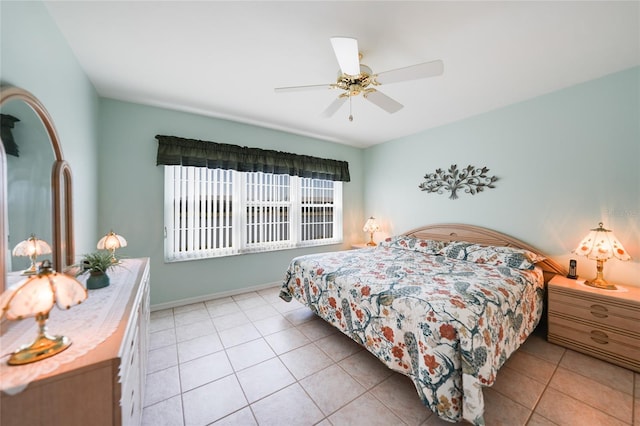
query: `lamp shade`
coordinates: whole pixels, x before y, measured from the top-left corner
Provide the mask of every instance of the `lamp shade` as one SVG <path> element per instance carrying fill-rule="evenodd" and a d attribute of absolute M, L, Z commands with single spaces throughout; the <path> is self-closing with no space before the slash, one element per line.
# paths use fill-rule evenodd
<path fill-rule="evenodd" d="M 38 239 L 33 233 L 27 240 L 22 241 L 15 246 L 12 252 L 13 256 L 26 256 L 30 257 L 34 256 L 38 256 L 42 254 L 47 254 L 51 253 L 51 248 L 47 242 L 43 240 Z"/>
<path fill-rule="evenodd" d="M 578 255 L 585 256 L 589 259 L 596 260 L 607 260 L 612 258 L 616 258 L 623 261 L 632 259 L 611 230 L 605 229 L 600 222 L 598 228 L 592 229 L 584 239 L 579 244 L 573 252 Z"/>
<path fill-rule="evenodd" d="M 364 233 L 365 232 L 369 232 L 371 233 L 379 231 L 380 228 L 374 217 L 370 217 L 366 222 L 363 228 Z"/>
<path fill-rule="evenodd" d="M 125 238 L 117 234 L 111 231 L 100 239 L 97 244 L 97 248 L 101 250 L 108 250 L 112 251 L 118 248 L 125 247 L 127 246 L 127 242 Z"/>
<path fill-rule="evenodd" d="M 34 234 L 31 234 L 30 238 L 19 243 L 15 246 L 12 252 L 13 256 L 22 256 L 29 257 L 31 262 L 30 267 L 22 272 L 22 275 L 33 275 L 37 273 L 36 259 L 39 255 L 51 253 L 51 248 L 48 243 L 43 240 L 38 239 Z"/>
<path fill-rule="evenodd" d="M 56 304 L 61 309 L 67 309 L 87 299 L 87 292 L 83 285 L 73 277 L 50 270 L 45 273 L 39 273 L 26 279 L 5 291 L 0 297 L 0 306 L 1 310 L 0 317 L 6 316 L 10 320 L 18 320 L 48 313 Z M 43 268 L 50 266 L 49 261 L 43 261 Z"/>

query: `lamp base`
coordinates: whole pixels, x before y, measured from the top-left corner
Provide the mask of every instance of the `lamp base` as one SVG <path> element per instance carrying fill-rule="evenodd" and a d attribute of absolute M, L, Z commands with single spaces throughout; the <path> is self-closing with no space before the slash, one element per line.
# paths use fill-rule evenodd
<path fill-rule="evenodd" d="M 373 232 L 370 232 L 370 241 L 366 243 L 366 246 L 373 247 L 377 246 L 373 239 Z"/>
<path fill-rule="evenodd" d="M 67 349 L 71 344 L 71 340 L 65 336 L 50 336 L 44 333 L 43 334 L 39 334 L 35 341 L 28 345 L 24 345 L 13 353 L 7 362 L 10 365 L 22 365 L 38 361 L 50 357 Z"/>
<path fill-rule="evenodd" d="M 23 276 L 27 276 L 36 275 L 38 272 L 38 268 L 36 264 L 36 254 L 32 254 L 30 257 L 31 263 L 29 268 L 23 271 L 22 271 L 21 275 Z"/>
<path fill-rule="evenodd" d="M 31 267 L 21 272 L 21 275 L 24 276 L 30 276 L 35 275 L 38 273 L 37 269 L 35 265 L 32 265 Z"/>
<path fill-rule="evenodd" d="M 617 290 L 617 287 L 613 284 L 608 283 L 607 281 L 603 279 L 598 279 L 597 277 L 593 279 L 588 281 L 585 281 L 584 284 L 595 288 L 606 290 Z"/>
<path fill-rule="evenodd" d="M 604 264 L 605 260 L 597 259 L 597 272 L 596 277 L 591 280 L 585 282 L 586 285 L 597 288 L 605 290 L 617 290 L 616 286 L 607 282 L 604 278 L 603 273 Z"/>

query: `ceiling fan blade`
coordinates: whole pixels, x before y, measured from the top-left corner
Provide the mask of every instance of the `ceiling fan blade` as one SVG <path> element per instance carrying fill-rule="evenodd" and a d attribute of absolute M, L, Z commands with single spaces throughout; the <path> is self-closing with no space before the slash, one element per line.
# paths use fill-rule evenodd
<path fill-rule="evenodd" d="M 381 84 L 388 84 L 398 82 L 437 76 L 442 74 L 444 70 L 444 65 L 441 60 L 437 60 L 406 67 L 379 73 L 376 78 L 376 81 Z"/>
<path fill-rule="evenodd" d="M 403 105 L 386 95 L 376 90 L 363 94 L 364 98 L 391 114 L 396 112 L 403 108 Z"/>
<path fill-rule="evenodd" d="M 312 85 L 298 86 L 284 87 L 274 88 L 275 92 L 279 93 L 286 92 L 305 91 L 312 90 L 331 89 L 335 88 L 335 84 L 320 84 L 318 85 Z"/>
<path fill-rule="evenodd" d="M 321 115 L 323 117 L 328 118 L 332 116 L 345 102 L 347 99 L 347 97 L 339 96 L 341 97 L 337 97 Z"/>
<path fill-rule="evenodd" d="M 360 74 L 360 70 L 359 55 L 357 39 L 345 37 L 331 37 L 331 42 L 342 73 L 354 76 Z"/>

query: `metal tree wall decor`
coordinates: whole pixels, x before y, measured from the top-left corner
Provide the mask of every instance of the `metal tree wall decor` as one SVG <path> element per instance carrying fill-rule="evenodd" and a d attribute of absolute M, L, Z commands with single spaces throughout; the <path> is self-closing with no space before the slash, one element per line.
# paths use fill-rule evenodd
<path fill-rule="evenodd" d="M 436 191 L 439 195 L 446 191 L 451 191 L 449 199 L 458 199 L 457 191 L 464 189 L 465 193 L 475 194 L 482 191 L 486 188 L 496 188 L 493 184 L 499 179 L 495 176 L 487 176 L 488 168 L 484 167 L 475 167 L 470 165 L 462 169 L 458 169 L 457 165 L 451 165 L 446 172 L 441 169 L 437 169 L 434 173 L 429 173 L 424 176 L 425 181 L 419 185 L 420 190 L 432 193 Z"/>

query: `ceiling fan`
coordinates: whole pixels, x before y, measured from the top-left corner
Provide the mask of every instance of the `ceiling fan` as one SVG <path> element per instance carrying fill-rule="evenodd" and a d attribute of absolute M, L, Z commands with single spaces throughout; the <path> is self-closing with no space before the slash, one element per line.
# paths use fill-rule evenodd
<path fill-rule="evenodd" d="M 331 42 L 340 68 L 336 83 L 275 88 L 276 93 L 320 89 L 339 89 L 343 91 L 329 106 L 321 115 L 325 117 L 330 117 L 349 99 L 360 94 L 366 99 L 389 113 L 394 113 L 402 109 L 403 105 L 373 87 L 377 86 L 411 80 L 437 76 L 443 74 L 444 66 L 441 60 L 427 62 L 374 74 L 369 66 L 359 63 L 362 56 L 359 52 L 357 39 L 348 37 L 331 37 Z M 350 110 L 349 120 L 354 121 Z"/>

